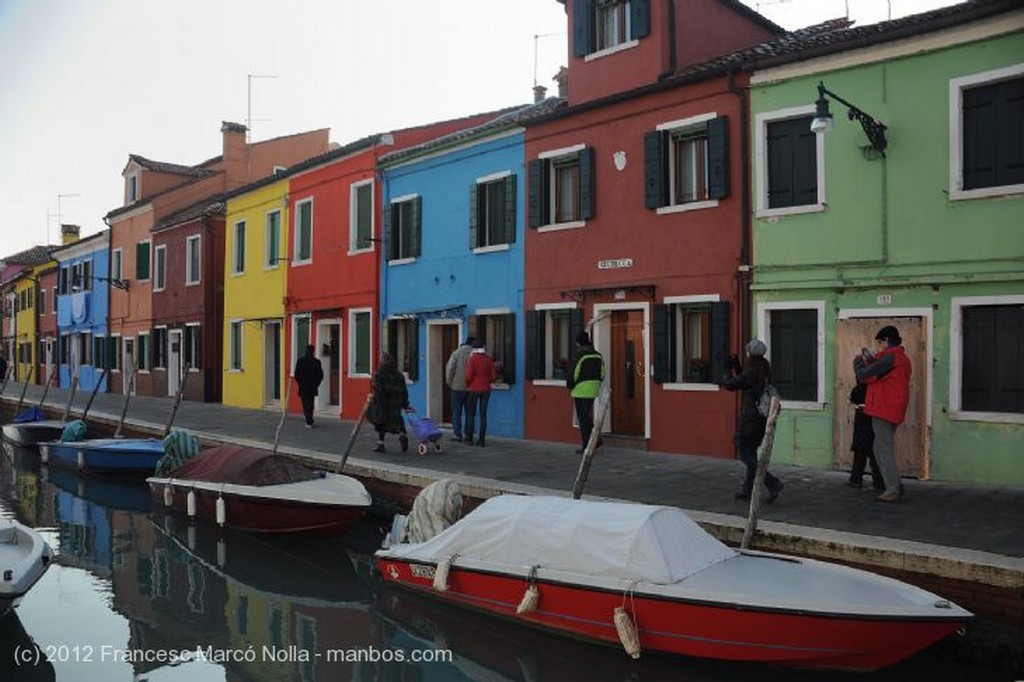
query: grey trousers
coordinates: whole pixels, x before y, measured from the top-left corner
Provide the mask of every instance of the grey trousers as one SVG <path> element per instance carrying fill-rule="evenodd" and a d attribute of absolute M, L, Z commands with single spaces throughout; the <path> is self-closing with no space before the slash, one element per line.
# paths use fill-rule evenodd
<path fill-rule="evenodd" d="M 875 458 L 885 483 L 886 493 L 898 493 L 900 489 L 900 479 L 899 470 L 896 462 L 894 448 L 894 434 L 896 426 L 883 419 L 872 417 L 872 425 L 875 437 L 874 444 Z"/>

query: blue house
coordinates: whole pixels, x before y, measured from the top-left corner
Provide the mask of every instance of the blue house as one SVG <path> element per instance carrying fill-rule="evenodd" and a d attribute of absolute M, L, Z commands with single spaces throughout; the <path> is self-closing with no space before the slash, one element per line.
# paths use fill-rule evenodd
<path fill-rule="evenodd" d="M 58 262 L 58 274 L 56 298 L 57 323 L 59 339 L 59 386 L 70 389 L 74 377 L 78 375 L 80 391 L 92 391 L 100 381 L 99 391 L 107 391 L 107 379 L 103 374 L 106 358 L 106 340 L 108 332 L 110 269 L 109 229 L 53 251 L 51 256 Z"/>
<path fill-rule="evenodd" d="M 383 187 L 383 261 L 380 296 L 381 347 L 394 355 L 409 384 L 410 401 L 419 412 L 441 423 L 451 423 L 450 391 L 444 380 L 447 359 L 467 336 L 483 338 L 501 373 L 493 385 L 488 410 L 488 436 L 523 437 L 524 376 L 523 371 L 524 337 L 523 293 L 524 279 L 524 124 L 562 105 L 562 100 L 552 97 L 539 103 L 507 111 L 486 123 L 382 156 L 378 165 Z"/>

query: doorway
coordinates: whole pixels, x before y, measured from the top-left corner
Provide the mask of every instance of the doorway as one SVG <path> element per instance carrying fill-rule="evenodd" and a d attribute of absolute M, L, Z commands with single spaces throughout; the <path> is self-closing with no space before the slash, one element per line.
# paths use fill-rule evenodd
<path fill-rule="evenodd" d="M 607 372 L 610 381 L 611 395 L 610 411 L 612 431 L 616 435 L 643 436 L 645 432 L 645 401 L 647 377 L 645 355 L 643 310 L 614 310 L 610 317 L 611 349 Z"/>
<path fill-rule="evenodd" d="M 179 390 L 182 378 L 181 369 L 181 345 L 182 333 L 180 329 L 178 330 L 168 330 L 168 353 L 167 366 L 168 388 L 168 395 L 173 396 L 177 395 Z"/>
<path fill-rule="evenodd" d="M 263 392 L 264 398 L 263 402 L 265 406 L 279 406 L 281 398 L 281 321 L 265 321 L 263 328 Z"/>
<path fill-rule="evenodd" d="M 896 429 L 894 446 L 897 462 L 901 475 L 924 479 L 929 477 L 929 451 L 926 434 L 927 416 L 927 400 L 930 370 L 929 357 L 929 338 L 926 320 L 930 325 L 930 318 L 920 316 L 842 317 L 842 312 L 836 327 L 836 365 L 834 427 L 834 461 L 837 469 L 849 470 L 852 460 L 850 448 L 854 410 L 847 397 L 855 384 L 851 361 L 862 347 L 872 348 L 874 336 L 882 326 L 893 325 L 899 330 L 905 351 L 911 364 L 910 398 L 904 422 Z"/>
<path fill-rule="evenodd" d="M 330 410 L 334 412 L 340 412 L 340 391 L 341 387 L 340 364 L 340 320 L 318 320 L 316 337 L 319 347 L 319 357 L 324 372 L 325 382 L 321 387 L 317 400 L 317 409 L 321 411 Z"/>
<path fill-rule="evenodd" d="M 125 338 L 123 342 L 123 351 L 122 374 L 123 381 L 122 390 L 124 394 L 135 394 L 135 381 L 134 383 L 136 369 L 134 355 L 134 339 L 130 338 Z"/>
<path fill-rule="evenodd" d="M 461 324 L 456 321 L 432 321 L 427 323 L 427 407 L 428 415 L 440 423 L 451 424 L 451 391 L 446 382 L 446 369 L 447 361 L 453 351 L 458 347 L 461 334 Z"/>

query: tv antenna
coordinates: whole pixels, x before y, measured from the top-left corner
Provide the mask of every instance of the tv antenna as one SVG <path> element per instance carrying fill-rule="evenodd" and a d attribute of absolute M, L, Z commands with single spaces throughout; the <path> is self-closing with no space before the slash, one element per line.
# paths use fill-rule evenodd
<path fill-rule="evenodd" d="M 247 142 L 251 142 L 252 135 L 251 133 L 253 120 L 262 121 L 266 121 L 270 119 L 253 119 L 251 114 L 252 104 L 252 83 L 253 79 L 276 79 L 277 75 L 247 74 L 247 105 L 246 128 Z"/>

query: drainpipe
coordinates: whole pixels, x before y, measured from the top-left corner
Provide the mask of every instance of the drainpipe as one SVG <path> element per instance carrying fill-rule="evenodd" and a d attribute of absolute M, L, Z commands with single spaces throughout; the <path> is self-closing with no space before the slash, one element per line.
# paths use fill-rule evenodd
<path fill-rule="evenodd" d="M 676 0 L 665 0 L 666 20 L 666 41 L 668 53 L 665 68 L 659 80 L 672 75 L 676 71 L 677 63 L 676 8 Z"/>
<path fill-rule="evenodd" d="M 743 165 L 741 176 L 741 246 L 740 263 L 737 269 L 737 300 L 739 309 L 740 331 L 739 336 L 741 344 L 751 337 L 752 324 L 750 319 L 752 310 L 751 291 L 751 281 L 753 273 L 751 258 L 752 223 L 751 202 L 751 185 L 749 169 L 747 163 L 749 156 L 749 98 L 746 90 L 736 84 L 736 70 L 730 70 L 728 76 L 728 89 L 739 99 L 740 119 L 740 158 Z"/>

